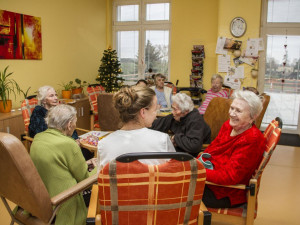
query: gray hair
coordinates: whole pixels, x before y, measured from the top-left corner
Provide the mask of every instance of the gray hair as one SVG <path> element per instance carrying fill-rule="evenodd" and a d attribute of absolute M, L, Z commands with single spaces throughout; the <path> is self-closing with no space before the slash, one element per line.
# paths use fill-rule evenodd
<path fill-rule="evenodd" d="M 233 92 L 232 99 L 240 99 L 245 101 L 249 105 L 250 111 L 250 115 L 252 119 L 256 119 L 259 115 L 263 108 L 262 102 L 262 98 L 256 95 L 254 92 L 245 90 L 246 91 L 241 90 L 237 90 Z"/>
<path fill-rule="evenodd" d="M 223 77 L 222 76 L 218 74 L 214 74 L 213 76 L 212 74 L 211 81 L 212 83 L 215 79 L 219 78 L 222 84 L 223 84 Z"/>
<path fill-rule="evenodd" d="M 37 100 L 38 98 L 38 104 L 41 105 L 43 104 L 43 101 L 47 96 L 49 90 L 54 90 L 55 92 L 55 89 L 51 86 L 45 85 L 47 86 L 43 86 L 38 89 Z"/>
<path fill-rule="evenodd" d="M 190 112 L 194 109 L 194 105 L 192 100 L 191 97 L 184 93 L 177 93 L 176 95 L 172 96 L 172 101 L 178 105 L 179 109 L 183 112 L 187 111 Z"/>
<path fill-rule="evenodd" d="M 63 104 L 61 104 L 54 107 L 49 110 L 45 119 L 46 122 L 48 126 L 48 128 L 51 128 L 56 129 L 61 131 L 65 131 L 67 128 L 68 123 L 76 117 L 77 112 L 75 108 L 69 105 Z"/>

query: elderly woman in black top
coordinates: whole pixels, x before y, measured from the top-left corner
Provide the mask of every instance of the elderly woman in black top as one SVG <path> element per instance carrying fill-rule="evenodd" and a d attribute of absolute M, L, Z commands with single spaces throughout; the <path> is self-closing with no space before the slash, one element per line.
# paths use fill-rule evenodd
<path fill-rule="evenodd" d="M 153 123 L 151 128 L 159 131 L 171 133 L 172 135 L 171 139 L 175 147 L 176 151 L 182 152 L 186 152 L 196 157 L 201 150 L 203 144 L 210 143 L 210 137 L 211 133 L 210 128 L 205 122 L 203 118 L 195 108 L 192 100 L 189 96 L 183 93 L 178 93 L 174 96 L 172 96 L 172 114 L 167 116 L 156 119 Z"/>

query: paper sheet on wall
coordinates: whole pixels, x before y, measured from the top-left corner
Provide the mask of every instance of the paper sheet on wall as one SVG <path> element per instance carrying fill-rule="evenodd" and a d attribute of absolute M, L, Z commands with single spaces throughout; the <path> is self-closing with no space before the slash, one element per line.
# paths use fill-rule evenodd
<path fill-rule="evenodd" d="M 218 58 L 218 72 L 228 72 L 228 68 L 230 65 L 230 55 L 219 55 Z"/>
<path fill-rule="evenodd" d="M 236 78 L 232 78 L 228 75 L 226 75 L 224 80 L 224 84 L 231 87 L 231 88 L 237 90 L 235 89 L 240 89 L 241 84 L 240 80 Z"/>
<path fill-rule="evenodd" d="M 228 70 L 227 75 L 229 78 L 236 79 L 244 78 L 244 66 L 240 66 L 236 67 L 228 67 Z"/>
<path fill-rule="evenodd" d="M 245 56 L 248 57 L 258 57 L 259 40 L 258 38 L 257 38 L 255 39 L 248 39 L 247 42 L 247 47 L 245 52 Z"/>
<path fill-rule="evenodd" d="M 227 50 L 224 49 L 224 45 L 226 40 L 226 38 L 222 37 L 218 37 L 216 48 L 216 54 L 222 54 L 226 55 L 227 54 Z"/>
<path fill-rule="evenodd" d="M 258 57 L 251 58 L 241 57 L 238 59 L 245 63 L 252 66 L 255 65 L 256 61 L 257 63 Z"/>

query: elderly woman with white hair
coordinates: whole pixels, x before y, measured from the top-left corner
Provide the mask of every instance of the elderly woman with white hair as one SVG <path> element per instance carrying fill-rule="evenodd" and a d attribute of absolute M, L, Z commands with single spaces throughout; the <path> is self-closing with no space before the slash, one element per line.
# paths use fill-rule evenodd
<path fill-rule="evenodd" d="M 198 155 L 202 148 L 202 144 L 210 143 L 210 137 L 211 133 L 210 128 L 205 122 L 203 118 L 195 108 L 192 100 L 189 96 L 183 93 L 178 93 L 172 97 L 172 114 L 167 116 L 156 119 L 153 124 L 151 128 L 155 130 L 161 131 L 167 133 L 171 133 L 172 135 L 171 139 L 175 147 L 176 151 L 181 152 L 186 152 L 194 156 Z"/>
<path fill-rule="evenodd" d="M 30 155 L 49 193 L 50 197 L 52 197 L 73 186 L 97 172 L 95 168 L 90 172 L 88 172 L 88 166 L 95 167 L 96 164 L 96 159 L 92 159 L 86 162 L 80 150 L 80 149 L 75 140 L 71 138 L 77 123 L 76 109 L 71 106 L 62 104 L 55 107 L 51 108 L 46 117 L 46 122 L 48 126 L 47 130 L 36 135 L 32 144 L 31 147 Z M 84 225 L 86 220 L 87 210 L 82 194 L 78 194 L 70 199 L 61 206 L 58 211 L 55 224 L 68 225 L 79 224 Z"/>
<path fill-rule="evenodd" d="M 201 105 L 198 109 L 200 114 L 204 114 L 211 100 L 216 97 L 228 98 L 228 94 L 227 91 L 222 89 L 223 82 L 223 78 L 222 76 L 218 74 L 214 74 L 211 78 L 211 89 L 210 89 L 207 91 L 205 99 Z"/>
<path fill-rule="evenodd" d="M 262 100 L 254 93 L 250 91 L 239 91 L 233 93 L 233 101 L 229 110 L 229 115 L 230 119 L 224 123 L 218 135 L 199 158 L 206 167 L 206 180 L 221 185 L 228 185 L 243 184 L 248 185 L 252 175 L 259 164 L 262 158 L 265 147 L 265 139 L 261 131 L 255 126 L 254 121 L 259 115 L 262 109 Z M 223 187 L 217 186 L 206 185 L 203 198 L 203 202 L 207 207 L 222 208 L 234 207 L 246 202 L 246 191 L 237 189 L 234 190 Z"/>

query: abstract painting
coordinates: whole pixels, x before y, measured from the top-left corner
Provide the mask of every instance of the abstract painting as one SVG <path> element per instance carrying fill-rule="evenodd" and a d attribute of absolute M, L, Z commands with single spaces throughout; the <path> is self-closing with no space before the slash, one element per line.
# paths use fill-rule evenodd
<path fill-rule="evenodd" d="M 0 59 L 42 59 L 42 50 L 41 27 L 41 18 L 2 10 L 0 10 Z"/>

